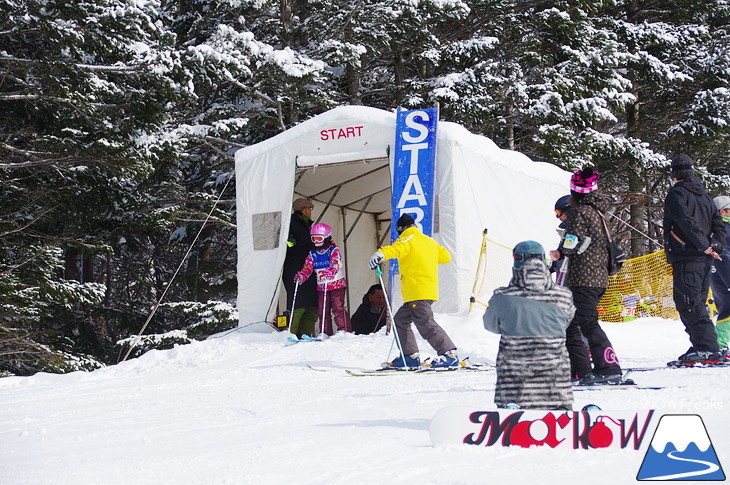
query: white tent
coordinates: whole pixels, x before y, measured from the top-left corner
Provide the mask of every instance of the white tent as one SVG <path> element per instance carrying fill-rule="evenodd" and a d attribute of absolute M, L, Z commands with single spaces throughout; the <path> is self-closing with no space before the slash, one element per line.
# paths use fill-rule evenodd
<path fill-rule="evenodd" d="M 368 258 L 379 244 L 388 244 L 391 207 L 391 173 L 395 135 L 396 113 L 362 106 L 343 106 L 314 117 L 268 140 L 236 151 L 239 326 L 254 330 L 270 329 L 264 322 L 272 320 L 283 308 L 281 277 L 293 200 L 300 196 L 310 197 L 314 204 L 313 217 L 333 227 L 333 239 L 344 252 L 349 289 L 348 304 L 353 313 L 368 287 L 378 278 L 367 266 Z M 434 238 L 452 253 L 452 262 L 440 267 L 440 301 L 433 306 L 436 313 L 464 312 L 468 307 L 484 230 L 488 229 L 489 238 L 510 247 L 522 240 L 534 239 L 550 250 L 558 243 L 553 207 L 555 200 L 569 191 L 569 174 L 551 164 L 532 161 L 518 152 L 500 149 L 488 138 L 470 133 L 460 125 L 441 121 L 438 126 Z M 394 289 L 394 306 L 400 303 L 400 292 Z M 508 283 L 509 273 L 500 278 L 499 285 Z"/>

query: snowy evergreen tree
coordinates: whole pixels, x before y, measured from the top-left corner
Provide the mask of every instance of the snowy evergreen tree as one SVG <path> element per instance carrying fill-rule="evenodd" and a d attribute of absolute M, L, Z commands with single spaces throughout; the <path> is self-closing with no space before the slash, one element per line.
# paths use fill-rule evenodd
<path fill-rule="evenodd" d="M 501 145 L 520 150 L 535 159 L 546 160 L 570 170 L 591 164 L 603 172 L 603 185 L 614 199 L 617 216 L 656 239 L 662 239 L 656 224 L 662 217 L 657 213 L 667 187 L 667 159 L 682 150 L 715 173 L 727 175 L 727 141 L 729 114 L 727 107 L 728 3 L 722 0 L 696 3 L 595 1 L 567 2 L 480 2 L 480 8 L 473 7 L 483 21 L 474 21 L 474 33 L 449 45 L 453 63 L 440 66 L 445 72 L 435 77 L 430 98 L 441 101 L 444 113 L 495 139 Z M 657 249 L 650 238 L 619 225 L 616 229 L 622 240 L 630 239 L 633 256 Z M 729 185 L 726 176 L 712 180 L 717 185 Z"/>
<path fill-rule="evenodd" d="M 3 249 L 0 266 L 12 289 L 1 294 L 7 327 L 39 341 L 85 334 L 93 336 L 72 350 L 97 353 L 102 340 L 108 346 L 111 336 L 92 320 L 88 305 L 98 304 L 106 294 L 98 286 L 114 276 L 95 266 L 111 252 L 119 237 L 130 231 L 129 222 L 144 223 L 144 232 L 166 220 L 170 215 L 140 204 L 139 192 L 154 171 L 156 158 L 138 148 L 137 140 L 157 131 L 169 116 L 165 105 L 184 92 L 187 84 L 176 69 L 171 35 L 160 28 L 154 3 L 117 0 L 77 3 L 27 0 L 0 4 L 0 106 L 0 151 L 2 176 L 0 228 Z M 0 363 L 16 373 L 30 370 L 13 364 L 12 356 Z"/>

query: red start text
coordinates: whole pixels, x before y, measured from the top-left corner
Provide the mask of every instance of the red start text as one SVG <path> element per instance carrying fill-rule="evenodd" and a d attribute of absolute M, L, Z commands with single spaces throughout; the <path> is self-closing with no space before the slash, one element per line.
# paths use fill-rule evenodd
<path fill-rule="evenodd" d="M 348 126 L 350 127 L 328 129 L 320 131 L 320 137 L 322 141 L 334 140 L 344 138 L 358 137 L 362 136 L 362 132 L 363 126 Z"/>

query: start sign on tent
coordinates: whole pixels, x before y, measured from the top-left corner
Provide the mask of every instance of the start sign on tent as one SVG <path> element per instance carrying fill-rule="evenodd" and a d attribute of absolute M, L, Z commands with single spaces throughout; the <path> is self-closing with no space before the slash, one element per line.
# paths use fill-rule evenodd
<path fill-rule="evenodd" d="M 362 136 L 363 124 L 358 126 L 349 126 L 340 128 L 336 128 L 326 129 L 320 131 L 320 138 L 322 141 L 339 140 L 337 139 L 360 137 Z"/>

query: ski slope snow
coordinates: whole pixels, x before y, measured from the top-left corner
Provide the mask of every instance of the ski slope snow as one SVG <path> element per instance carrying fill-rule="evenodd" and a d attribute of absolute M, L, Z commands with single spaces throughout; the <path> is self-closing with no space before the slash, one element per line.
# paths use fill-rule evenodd
<path fill-rule="evenodd" d="M 427 484 L 558 483 L 568 485 L 634 483 L 645 451 L 477 447 L 464 445 L 432 446 L 428 436 L 429 421 L 439 409 L 457 404 L 484 410 L 493 409 L 494 372 L 481 372 L 405 375 L 376 378 L 347 376 L 345 369 L 373 368 L 393 354 L 392 337 L 383 333 L 368 336 L 338 335 L 324 342 L 287 345 L 287 333 L 255 334 L 236 331 L 166 351 L 153 351 L 131 361 L 90 372 L 0 379 L 0 484 L 102 484 Z M 631 374 L 640 385 L 666 386 L 660 390 L 587 391 L 575 393 L 574 409 L 593 402 L 605 410 L 660 410 L 665 413 L 701 415 L 721 464 L 730 464 L 730 420 L 726 419 L 730 396 L 730 368 L 666 369 Z M 689 342 L 680 322 L 655 318 L 603 325 L 625 367 L 662 366 L 686 350 Z M 495 361 L 499 337 L 482 329 L 480 313 L 436 316 L 459 347 L 459 354 L 475 361 Z M 428 345 L 419 338 L 422 357 L 436 357 Z"/>

